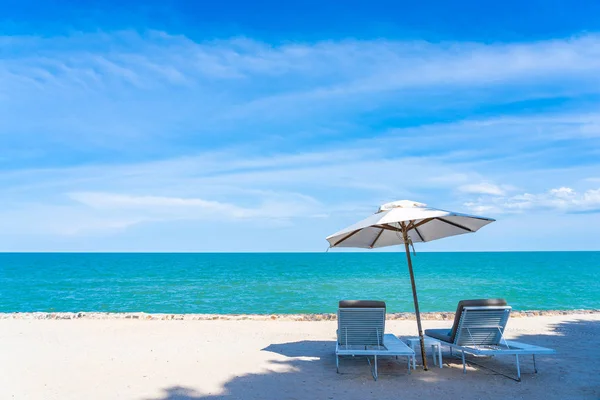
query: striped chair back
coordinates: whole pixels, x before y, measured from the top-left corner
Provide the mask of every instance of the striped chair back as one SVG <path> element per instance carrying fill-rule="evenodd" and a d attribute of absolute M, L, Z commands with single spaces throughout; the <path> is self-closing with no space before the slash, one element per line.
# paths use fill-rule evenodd
<path fill-rule="evenodd" d="M 503 335 L 511 310 L 511 306 L 482 306 L 478 307 L 464 307 L 457 328 L 454 343 L 461 346 L 485 346 L 502 345 Z"/>
<path fill-rule="evenodd" d="M 384 307 L 361 307 L 360 301 L 356 301 L 356 306 L 348 307 L 342 307 L 341 301 L 338 311 L 338 344 L 344 346 L 382 346 L 385 329 L 385 322 L 386 312 L 385 303 L 381 302 Z"/>

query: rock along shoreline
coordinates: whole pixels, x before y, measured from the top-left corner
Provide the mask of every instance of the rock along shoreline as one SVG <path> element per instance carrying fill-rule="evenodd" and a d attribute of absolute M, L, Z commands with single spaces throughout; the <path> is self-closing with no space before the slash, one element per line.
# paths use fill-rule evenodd
<path fill-rule="evenodd" d="M 120 320 L 124 319 L 137 320 L 196 320 L 200 321 L 217 320 L 248 320 L 265 321 L 270 320 L 293 321 L 329 321 L 336 320 L 336 313 L 298 314 L 181 314 L 136 312 L 130 313 L 92 312 L 16 312 L 14 313 L 0 313 L 0 320 L 74 320 L 78 319 L 97 320 Z M 560 316 L 582 314 L 600 314 L 600 310 L 594 309 L 590 310 L 531 310 L 511 311 L 511 318 L 543 316 Z M 421 314 L 423 320 L 454 320 L 454 312 L 427 312 Z M 387 320 L 415 320 L 415 313 L 405 312 L 399 313 L 387 313 Z"/>

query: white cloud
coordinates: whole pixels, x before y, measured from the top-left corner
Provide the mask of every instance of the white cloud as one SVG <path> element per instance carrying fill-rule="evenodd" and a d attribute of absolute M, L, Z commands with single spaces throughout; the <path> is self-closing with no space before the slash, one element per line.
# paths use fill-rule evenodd
<path fill-rule="evenodd" d="M 245 223 L 260 220 L 276 223 L 294 223 L 298 220 L 314 219 L 332 215 L 349 215 L 353 220 L 374 211 L 379 204 L 400 198 L 423 198 L 423 191 L 433 186 L 429 179 L 442 178 L 433 185 L 440 190 L 452 187 L 456 179 L 478 179 L 476 175 L 453 170 L 453 166 L 428 158 L 383 158 L 377 148 L 350 149 L 311 152 L 281 153 L 270 156 L 249 155 L 246 149 L 224 151 L 136 164 L 105 165 L 13 171 L 0 175 L 0 186 L 4 188 L 0 216 L 3 221 L 2 230 L 7 232 L 15 228 L 20 231 L 65 233 L 86 232 L 97 230 L 121 229 L 145 222 L 184 220 L 224 220 Z M 35 215 L 28 224 L 21 224 L 23 215 Z M 35 222 L 41 214 L 47 215 L 43 221 Z M 409 174 L 397 174 L 397 171 L 414 171 Z"/>
<path fill-rule="evenodd" d="M 328 214 L 321 204 L 310 196 L 291 193 L 266 192 L 254 194 L 254 206 L 246 206 L 225 202 L 206 200 L 201 198 L 128 194 L 104 192 L 74 192 L 66 195 L 72 202 L 58 204 L 47 201 L 8 204 L 0 212 L 0 217 L 3 222 L 0 228 L 0 234 L 37 235 L 47 234 L 72 236 L 121 231 L 140 224 L 174 221 L 197 221 L 209 224 L 222 223 L 249 224 L 263 226 L 278 226 L 290 224 L 295 219 L 318 219 L 327 218 Z"/>
<path fill-rule="evenodd" d="M 83 107 L 76 100 L 83 97 L 94 111 L 84 113 L 87 121 L 100 114 L 89 127 L 110 125 L 114 132 L 121 122 L 155 132 L 154 124 L 143 121 L 162 108 L 166 124 L 194 116 L 203 123 L 184 122 L 197 128 L 231 123 L 231 117 L 286 120 L 291 115 L 345 112 L 372 107 L 376 96 L 400 93 L 380 100 L 390 104 L 406 101 L 415 104 L 414 91 L 434 89 L 438 97 L 442 88 L 452 88 L 452 96 L 461 95 L 454 88 L 501 87 L 504 91 L 506 83 L 520 85 L 519 96 L 544 96 L 543 91 L 531 87 L 552 85 L 552 95 L 559 93 L 559 86 L 568 91 L 596 91 L 600 69 L 600 35 L 592 34 L 570 38 L 513 44 L 453 43 L 430 43 L 415 41 L 373 40 L 350 40 L 274 45 L 245 38 L 205 41 L 194 41 L 184 36 L 151 31 L 143 33 L 125 31 L 106 33 L 83 33 L 57 38 L 24 37 L 10 38 L 11 46 L 15 51 L 0 61 L 0 83 L 11 111 L 19 107 L 53 106 L 58 102 L 67 102 L 78 110 Z M 63 122 L 65 126 L 78 121 L 80 112 L 73 113 L 67 122 L 50 109 L 47 115 L 40 109 L 38 113 L 39 128 Z M 134 97 L 150 110 L 132 112 L 128 103 Z M 597 124 L 591 124 L 582 131 L 589 135 L 597 135 Z M 436 100 L 429 95 L 420 102 L 424 105 Z M 328 107 L 313 107 L 319 101 L 327 101 Z M 178 92 L 166 102 L 164 93 Z M 110 129 L 98 129 L 106 135 L 110 135 Z M 86 127 L 85 122 L 79 122 L 80 130 Z M 29 128 L 36 121 L 26 121 Z M 441 105 L 449 100 L 443 97 Z M 299 108 L 299 102 L 308 106 Z"/>
<path fill-rule="evenodd" d="M 313 240 L 315 235 L 324 236 L 375 211 L 378 205 L 398 198 L 412 198 L 438 207 L 460 211 L 462 207 L 455 201 L 471 194 L 456 191 L 457 183 L 501 181 L 505 179 L 489 179 L 474 172 L 472 166 L 454 165 L 432 156 L 420 158 L 387 158 L 376 156 L 372 149 L 351 152 L 351 157 L 343 157 L 343 148 L 330 153 L 323 151 L 259 157 L 233 151 L 128 165 L 104 165 L 24 171 L 1 174 L 0 183 L 4 189 L 0 205 L 0 235 L 52 235 L 59 237 L 84 238 L 92 234 L 115 237 L 121 233 L 159 231 L 162 224 L 188 223 L 196 229 L 180 235 L 210 234 L 210 226 L 218 222 L 239 227 L 269 227 L 265 231 L 277 236 L 276 226 L 304 226 L 296 240 Z M 559 187 L 550 191 L 516 196 L 485 194 L 463 205 L 477 214 L 486 215 L 501 213 L 534 213 L 550 210 L 569 212 L 592 210 L 600 206 L 600 189 L 579 192 L 572 189 Z M 530 181 L 526 171 L 521 171 L 520 188 Z M 547 176 L 539 175 L 537 181 L 559 176 L 554 169 Z M 495 185 L 509 193 L 517 189 L 504 185 Z M 232 160 L 231 165 L 223 165 L 223 158 Z M 138 248 L 143 249 L 146 242 L 140 242 Z M 313 249 L 319 249 L 319 240 Z"/>
<path fill-rule="evenodd" d="M 542 159 L 534 152 L 550 150 L 541 146 L 529 146 L 526 152 L 518 151 L 530 144 L 575 138 L 591 141 L 598 140 L 599 113 L 573 112 L 563 115 L 510 116 L 382 131 L 361 120 L 361 113 L 384 107 L 419 111 L 431 107 L 442 110 L 452 106 L 454 97 L 475 95 L 477 104 L 505 102 L 506 85 L 516 85 L 518 96 L 539 96 L 550 84 L 552 97 L 559 94 L 554 85 L 563 83 L 570 92 L 598 90 L 600 35 L 517 44 L 435 43 L 386 40 L 367 41 L 349 40 L 275 45 L 243 38 L 199 42 L 161 32 L 115 32 L 78 34 L 57 38 L 22 37 L 9 40 L 13 49 L 22 49 L 0 60 L 0 148 L 33 166 L 36 160 L 53 165 L 64 159 L 86 162 L 98 159 L 132 159 L 181 158 L 191 150 L 216 153 L 221 146 L 254 143 L 250 151 L 293 152 L 303 145 L 305 137 L 331 143 L 323 152 L 339 158 L 354 156 L 350 149 L 376 148 L 372 157 L 408 157 L 427 148 L 462 162 L 474 158 L 528 157 Z M 210 168 L 247 170 L 255 160 L 244 158 L 245 166 L 229 158 L 218 167 L 214 162 Z M 502 95 L 481 99 L 482 86 L 487 94 L 500 87 Z M 349 179 L 357 188 L 373 185 L 368 180 Z M 302 164 L 302 156 L 286 155 L 289 164 Z M 511 142 L 511 146 L 488 145 L 500 140 Z M 364 141 L 351 141 L 347 137 L 369 137 Z M 336 145 L 345 148 L 335 154 L 330 149 Z M 318 153 L 305 151 L 309 157 L 322 158 Z M 573 83 L 573 73 L 586 84 Z M 396 114 L 382 111 L 383 119 Z M 588 153 L 595 147 L 585 146 Z M 449 97 L 440 95 L 446 89 Z M 372 138 L 380 142 L 376 147 Z"/>
<path fill-rule="evenodd" d="M 115 214 L 93 212 L 83 207 L 55 204 L 43 202 L 12 205 L 0 210 L 0 218 L 3 222 L 0 226 L 0 235 L 11 236 L 33 239 L 40 237 L 53 237 L 58 236 L 73 237 L 93 233 L 106 233 L 113 234 L 127 229 L 139 223 L 147 222 L 148 219 L 132 213 L 113 213 Z M 26 239 L 20 244 L 27 248 Z M 8 248 L 2 247 L 3 251 Z"/>
<path fill-rule="evenodd" d="M 155 84 L 152 78 L 168 83 L 189 81 L 203 77 L 239 80 L 251 76 L 280 76 L 293 73 L 302 73 L 307 79 L 326 76 L 332 80 L 359 78 L 352 87 L 352 91 L 391 90 L 409 85 L 453 84 L 483 82 L 498 84 L 507 79 L 533 78 L 538 79 L 554 74 L 583 73 L 597 70 L 600 66 L 600 36 L 592 34 L 572 38 L 512 44 L 454 43 L 435 44 L 420 41 L 364 40 L 325 41 L 313 43 L 291 43 L 276 45 L 244 38 L 196 42 L 184 36 L 154 31 L 143 33 L 123 31 L 107 33 L 91 33 L 55 38 L 30 37 L 12 39 L 13 48 L 29 48 L 28 52 L 5 59 L 2 64 L 2 71 L 44 84 L 63 82 L 95 84 L 100 80 L 116 78 L 133 85 L 149 87 Z M 347 91 L 337 86 L 332 86 L 321 94 Z M 26 67 L 18 71 L 14 65 Z"/>
<path fill-rule="evenodd" d="M 218 220 L 253 219 L 259 218 L 269 220 L 274 220 L 300 217 L 311 218 L 321 205 L 316 200 L 308 196 L 292 194 L 284 194 L 268 193 L 258 207 L 242 207 L 234 204 L 203 199 L 146 195 L 135 195 L 95 192 L 69 193 L 70 198 L 91 208 L 106 211 L 120 211 L 135 214 L 144 214 L 150 219 L 214 219 Z"/>
<path fill-rule="evenodd" d="M 70 193 L 69 197 L 78 202 L 95 209 L 108 210 L 115 210 L 124 209 L 138 211 L 152 211 L 178 215 L 182 212 L 187 213 L 189 218 L 193 218 L 198 215 L 198 211 L 207 213 L 207 215 L 216 215 L 212 213 L 217 213 L 226 218 L 241 218 L 250 217 L 256 214 L 253 210 L 241 208 L 231 204 L 212 201 L 196 198 L 188 198 L 157 196 L 148 195 L 144 196 L 137 196 L 109 193 L 87 192 L 81 192 L 77 193 Z"/>
<path fill-rule="evenodd" d="M 375 210 L 380 203 L 408 197 L 439 207 L 459 210 L 466 197 L 470 208 L 481 214 L 543 210 L 593 210 L 597 192 L 560 189 L 545 192 L 544 182 L 572 182 L 575 186 L 585 177 L 597 177 L 600 112 L 588 102 L 584 110 L 575 98 L 582 93 L 600 93 L 600 35 L 593 34 L 565 39 L 506 44 L 462 43 L 431 43 L 391 40 L 348 40 L 274 45 L 243 38 L 203 42 L 159 32 L 82 33 L 58 38 L 20 37 L 0 39 L 15 51 L 0 60 L 0 189 L 0 231 L 34 234 L 128 231 L 159 221 L 211 221 L 225 214 L 234 224 L 250 226 L 262 218 L 297 224 L 309 216 L 312 229 L 322 228 L 336 218 L 341 218 L 331 232 Z M 564 96 L 573 99 L 573 108 L 563 113 L 524 113 L 479 119 L 476 111 L 525 100 Z M 471 120 L 412 126 L 433 116 L 439 121 L 471 114 Z"/>
<path fill-rule="evenodd" d="M 324 189 L 352 190 L 355 194 L 368 192 L 389 195 L 408 188 L 431 187 L 433 181 L 436 187 L 449 188 L 455 185 L 456 179 L 475 180 L 480 178 L 477 174 L 463 171 L 433 157 L 386 157 L 376 142 L 369 148 L 340 148 L 329 151 L 282 153 L 261 156 L 253 155 L 247 148 L 201 153 L 194 156 L 179 157 L 143 163 L 121 164 L 25 170 L 7 172 L 0 176 L 0 182 L 9 194 L 40 191 L 126 193 L 162 197 L 174 197 L 211 198 L 224 195 L 230 196 L 267 195 L 271 193 L 290 193 L 296 196 L 308 193 L 317 193 Z"/>
<path fill-rule="evenodd" d="M 512 213 L 535 212 L 552 210 L 562 212 L 586 212 L 600 210 L 600 189 L 591 189 L 580 192 L 568 187 L 555 188 L 543 193 L 534 194 L 528 193 L 507 197 L 482 197 L 476 200 L 464 203 L 464 205 L 476 212 L 503 213 Z"/>
<path fill-rule="evenodd" d="M 449 133 L 452 141 L 457 141 L 455 134 L 464 135 L 460 140 L 471 141 L 479 134 L 499 134 L 505 129 L 503 124 L 474 121 L 455 124 L 442 124 L 396 130 L 383 138 L 348 140 L 333 146 L 321 146 L 318 151 L 301 150 L 270 153 L 249 145 L 156 160 L 147 162 L 27 169 L 3 172 L 0 176 L 3 198 L 0 202 L 5 227 L 15 227 L 21 223 L 10 212 L 17 209 L 37 215 L 37 209 L 44 208 L 46 214 L 53 214 L 52 207 L 62 216 L 37 225 L 34 218 L 27 226 L 28 231 L 78 232 L 118 229 L 146 222 L 173 220 L 212 220 L 220 214 L 241 222 L 270 217 L 274 220 L 295 223 L 297 218 L 348 215 L 347 224 L 373 211 L 380 204 L 401 198 L 411 198 L 442 208 L 459 210 L 465 196 L 480 195 L 483 199 L 466 202 L 469 208 L 480 214 L 518 211 L 528 200 L 509 195 L 516 192 L 515 186 L 526 188 L 532 193 L 543 190 L 538 184 L 551 178 L 561 181 L 576 181 L 578 175 L 591 176 L 597 171 L 596 165 L 560 169 L 550 164 L 551 169 L 522 169 L 523 162 L 506 161 L 503 157 L 520 157 L 537 162 L 539 158 L 525 152 L 519 156 L 511 154 L 518 148 L 514 141 L 505 154 L 500 147 L 455 152 L 452 148 L 437 152 L 438 147 L 424 146 L 431 140 L 441 148 L 445 146 L 442 134 Z M 411 150 L 425 147 L 435 153 L 412 157 Z M 548 195 L 557 198 L 566 194 L 554 193 Z M 69 193 L 71 202 L 65 202 L 65 193 Z M 510 186 L 491 182 L 511 182 Z M 521 123 L 525 127 L 529 122 L 524 118 Z"/>

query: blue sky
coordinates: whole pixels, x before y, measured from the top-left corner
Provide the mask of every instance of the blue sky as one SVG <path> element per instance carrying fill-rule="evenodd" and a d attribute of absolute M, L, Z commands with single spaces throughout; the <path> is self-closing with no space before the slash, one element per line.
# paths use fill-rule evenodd
<path fill-rule="evenodd" d="M 283 9 L 280 2 L 59 2 L 2 1 L 0 40 L 0 251 L 322 251 L 327 247 L 324 237 L 374 212 L 380 203 L 407 198 L 437 207 L 495 217 L 497 222 L 474 234 L 420 245 L 418 250 L 600 250 L 600 26 L 598 2 L 503 2 L 498 4 L 430 2 L 305 2 Z"/>

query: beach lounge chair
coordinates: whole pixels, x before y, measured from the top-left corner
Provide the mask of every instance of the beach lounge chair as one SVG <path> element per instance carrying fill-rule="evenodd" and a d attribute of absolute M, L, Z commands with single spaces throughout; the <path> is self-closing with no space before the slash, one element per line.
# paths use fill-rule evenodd
<path fill-rule="evenodd" d="M 451 350 L 457 350 L 462 353 L 463 373 L 466 373 L 465 353 L 480 356 L 515 355 L 517 371 L 517 380 L 521 380 L 519 355 L 532 355 L 534 368 L 537 374 L 537 369 L 535 361 L 535 355 L 542 354 L 555 354 L 554 350 L 542 347 L 530 345 L 514 341 L 507 341 L 504 337 L 504 332 L 511 310 L 504 299 L 479 299 L 459 301 L 452 329 L 428 329 L 424 331 L 426 336 L 439 340 L 445 345 L 449 346 Z"/>
<path fill-rule="evenodd" d="M 385 334 L 386 304 L 381 301 L 355 300 L 339 301 L 336 352 L 336 367 L 339 374 L 339 356 L 365 356 L 372 370 L 373 377 L 376 381 L 378 377 L 377 364 L 378 357 L 391 357 L 406 356 L 408 360 L 408 372 L 410 373 L 411 360 L 415 356 L 415 352 L 393 334 Z M 373 357 L 372 365 L 369 357 Z"/>

